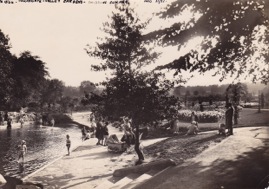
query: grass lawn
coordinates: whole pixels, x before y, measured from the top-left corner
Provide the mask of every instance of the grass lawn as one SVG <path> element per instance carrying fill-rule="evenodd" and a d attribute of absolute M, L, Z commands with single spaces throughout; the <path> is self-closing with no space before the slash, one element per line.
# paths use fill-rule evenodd
<path fill-rule="evenodd" d="M 181 122 L 180 125 L 180 131 L 179 135 L 173 135 L 172 131 L 168 129 L 152 129 L 149 133 L 148 138 L 170 137 L 168 139 L 144 148 L 145 157 L 149 156 L 158 159 L 165 159 L 167 158 L 172 159 L 179 164 L 183 162 L 187 159 L 194 157 L 210 146 L 222 141 L 226 137 L 218 135 L 218 127 L 219 123 L 225 123 L 225 120 L 221 120 L 217 123 L 199 123 L 199 130 L 202 132 L 197 135 L 193 136 L 186 136 L 187 128 L 191 123 Z M 257 109 L 251 109 L 245 108 L 240 113 L 240 117 L 238 121 L 238 125 L 234 127 L 255 126 L 269 126 L 269 110 L 262 110 L 261 113 L 257 113 Z M 217 131 L 215 132 L 209 132 L 203 133 L 203 131 Z"/>
<path fill-rule="evenodd" d="M 254 126 L 269 126 L 269 109 L 267 109 L 261 110 L 261 113 L 258 113 L 257 109 L 254 109 L 246 108 L 242 110 L 241 110 L 239 114 L 238 125 L 234 125 L 234 127 Z M 214 123 L 199 123 L 199 129 L 201 132 L 208 131 L 216 130 L 217 132 L 220 123 L 225 123 L 225 119 L 223 119 L 218 122 Z M 167 130 L 152 130 L 150 134 L 149 133 L 149 138 L 167 137 L 172 135 L 171 131 Z M 187 131 L 187 127 L 191 124 L 188 122 L 180 122 L 180 129 L 179 129 L 181 133 L 186 133 Z"/>
<path fill-rule="evenodd" d="M 239 127 L 246 126 L 269 126 L 269 109 L 263 109 L 262 108 L 261 113 L 258 113 L 257 109 L 253 109 L 245 108 L 240 112 L 240 116 L 238 121 L 238 125 Z"/>

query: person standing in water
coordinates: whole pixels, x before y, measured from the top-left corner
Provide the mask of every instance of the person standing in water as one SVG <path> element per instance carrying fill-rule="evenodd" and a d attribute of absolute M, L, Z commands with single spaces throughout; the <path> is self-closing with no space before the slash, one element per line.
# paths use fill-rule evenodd
<path fill-rule="evenodd" d="M 11 129 L 12 125 L 12 119 L 8 117 L 7 120 L 7 129 Z"/>
<path fill-rule="evenodd" d="M 22 128 L 24 123 L 24 118 L 22 117 L 20 117 L 19 121 L 21 125 Z"/>
<path fill-rule="evenodd" d="M 66 138 L 66 145 L 68 153 L 67 155 L 70 155 L 70 151 L 71 143 L 70 137 L 67 133 Z"/>
<path fill-rule="evenodd" d="M 55 121 L 53 117 L 51 120 L 51 126 L 54 127 L 55 123 Z"/>
<path fill-rule="evenodd" d="M 26 142 L 25 140 L 22 140 L 20 145 L 18 146 L 19 150 L 19 154 L 18 161 L 18 163 L 21 158 L 22 158 L 22 163 L 24 163 L 25 154 L 27 153 L 27 149 Z"/>

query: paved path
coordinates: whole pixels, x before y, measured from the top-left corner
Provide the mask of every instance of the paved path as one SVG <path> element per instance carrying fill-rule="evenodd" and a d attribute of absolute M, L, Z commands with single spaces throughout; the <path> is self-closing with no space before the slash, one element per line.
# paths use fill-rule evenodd
<path fill-rule="evenodd" d="M 266 180 L 269 181 L 269 127 L 248 127 L 244 128 L 238 128 L 234 129 L 234 135 L 228 137 L 216 146 L 209 148 L 194 158 L 187 161 L 180 165 L 170 169 L 155 177 L 150 181 L 138 188 L 143 189 L 183 189 L 223 189 L 260 188 L 265 188 Z"/>

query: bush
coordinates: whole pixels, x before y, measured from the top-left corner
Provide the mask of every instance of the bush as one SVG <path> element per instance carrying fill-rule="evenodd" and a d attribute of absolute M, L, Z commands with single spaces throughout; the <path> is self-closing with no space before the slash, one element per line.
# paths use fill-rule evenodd
<path fill-rule="evenodd" d="M 198 119 L 197 121 L 201 123 L 212 123 L 217 122 L 224 117 L 224 112 L 220 111 L 205 111 L 203 112 L 195 112 L 196 116 L 197 114 Z M 177 116 L 180 121 L 190 122 L 191 120 L 191 115 L 192 111 L 190 110 L 181 110 L 178 112 L 178 116 Z"/>
<path fill-rule="evenodd" d="M 68 115 L 60 113 L 46 113 L 42 115 L 43 125 L 48 125 L 49 127 L 52 117 L 55 121 L 55 124 L 66 124 L 71 123 L 73 122 L 72 117 L 71 119 Z"/>

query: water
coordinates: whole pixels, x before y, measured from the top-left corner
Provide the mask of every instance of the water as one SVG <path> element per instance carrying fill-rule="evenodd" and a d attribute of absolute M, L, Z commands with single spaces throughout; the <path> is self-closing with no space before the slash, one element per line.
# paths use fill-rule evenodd
<path fill-rule="evenodd" d="M 69 134 L 72 143 L 71 146 L 71 150 L 75 147 L 81 144 L 81 131 L 77 126 L 73 124 L 68 125 L 63 128 L 56 125 L 52 128 L 53 127 L 41 127 L 33 124 L 23 125 L 22 129 L 20 126 L 13 126 L 11 130 L 7 130 L 5 126 L 0 126 L 0 174 L 7 176 L 18 177 L 23 177 L 35 171 L 40 168 L 59 157 L 67 154 L 66 143 L 66 135 Z M 17 146 L 19 145 L 21 140 L 25 140 L 27 145 L 28 151 L 25 157 L 24 172 L 20 173 L 18 161 L 17 163 L 19 152 Z"/>

